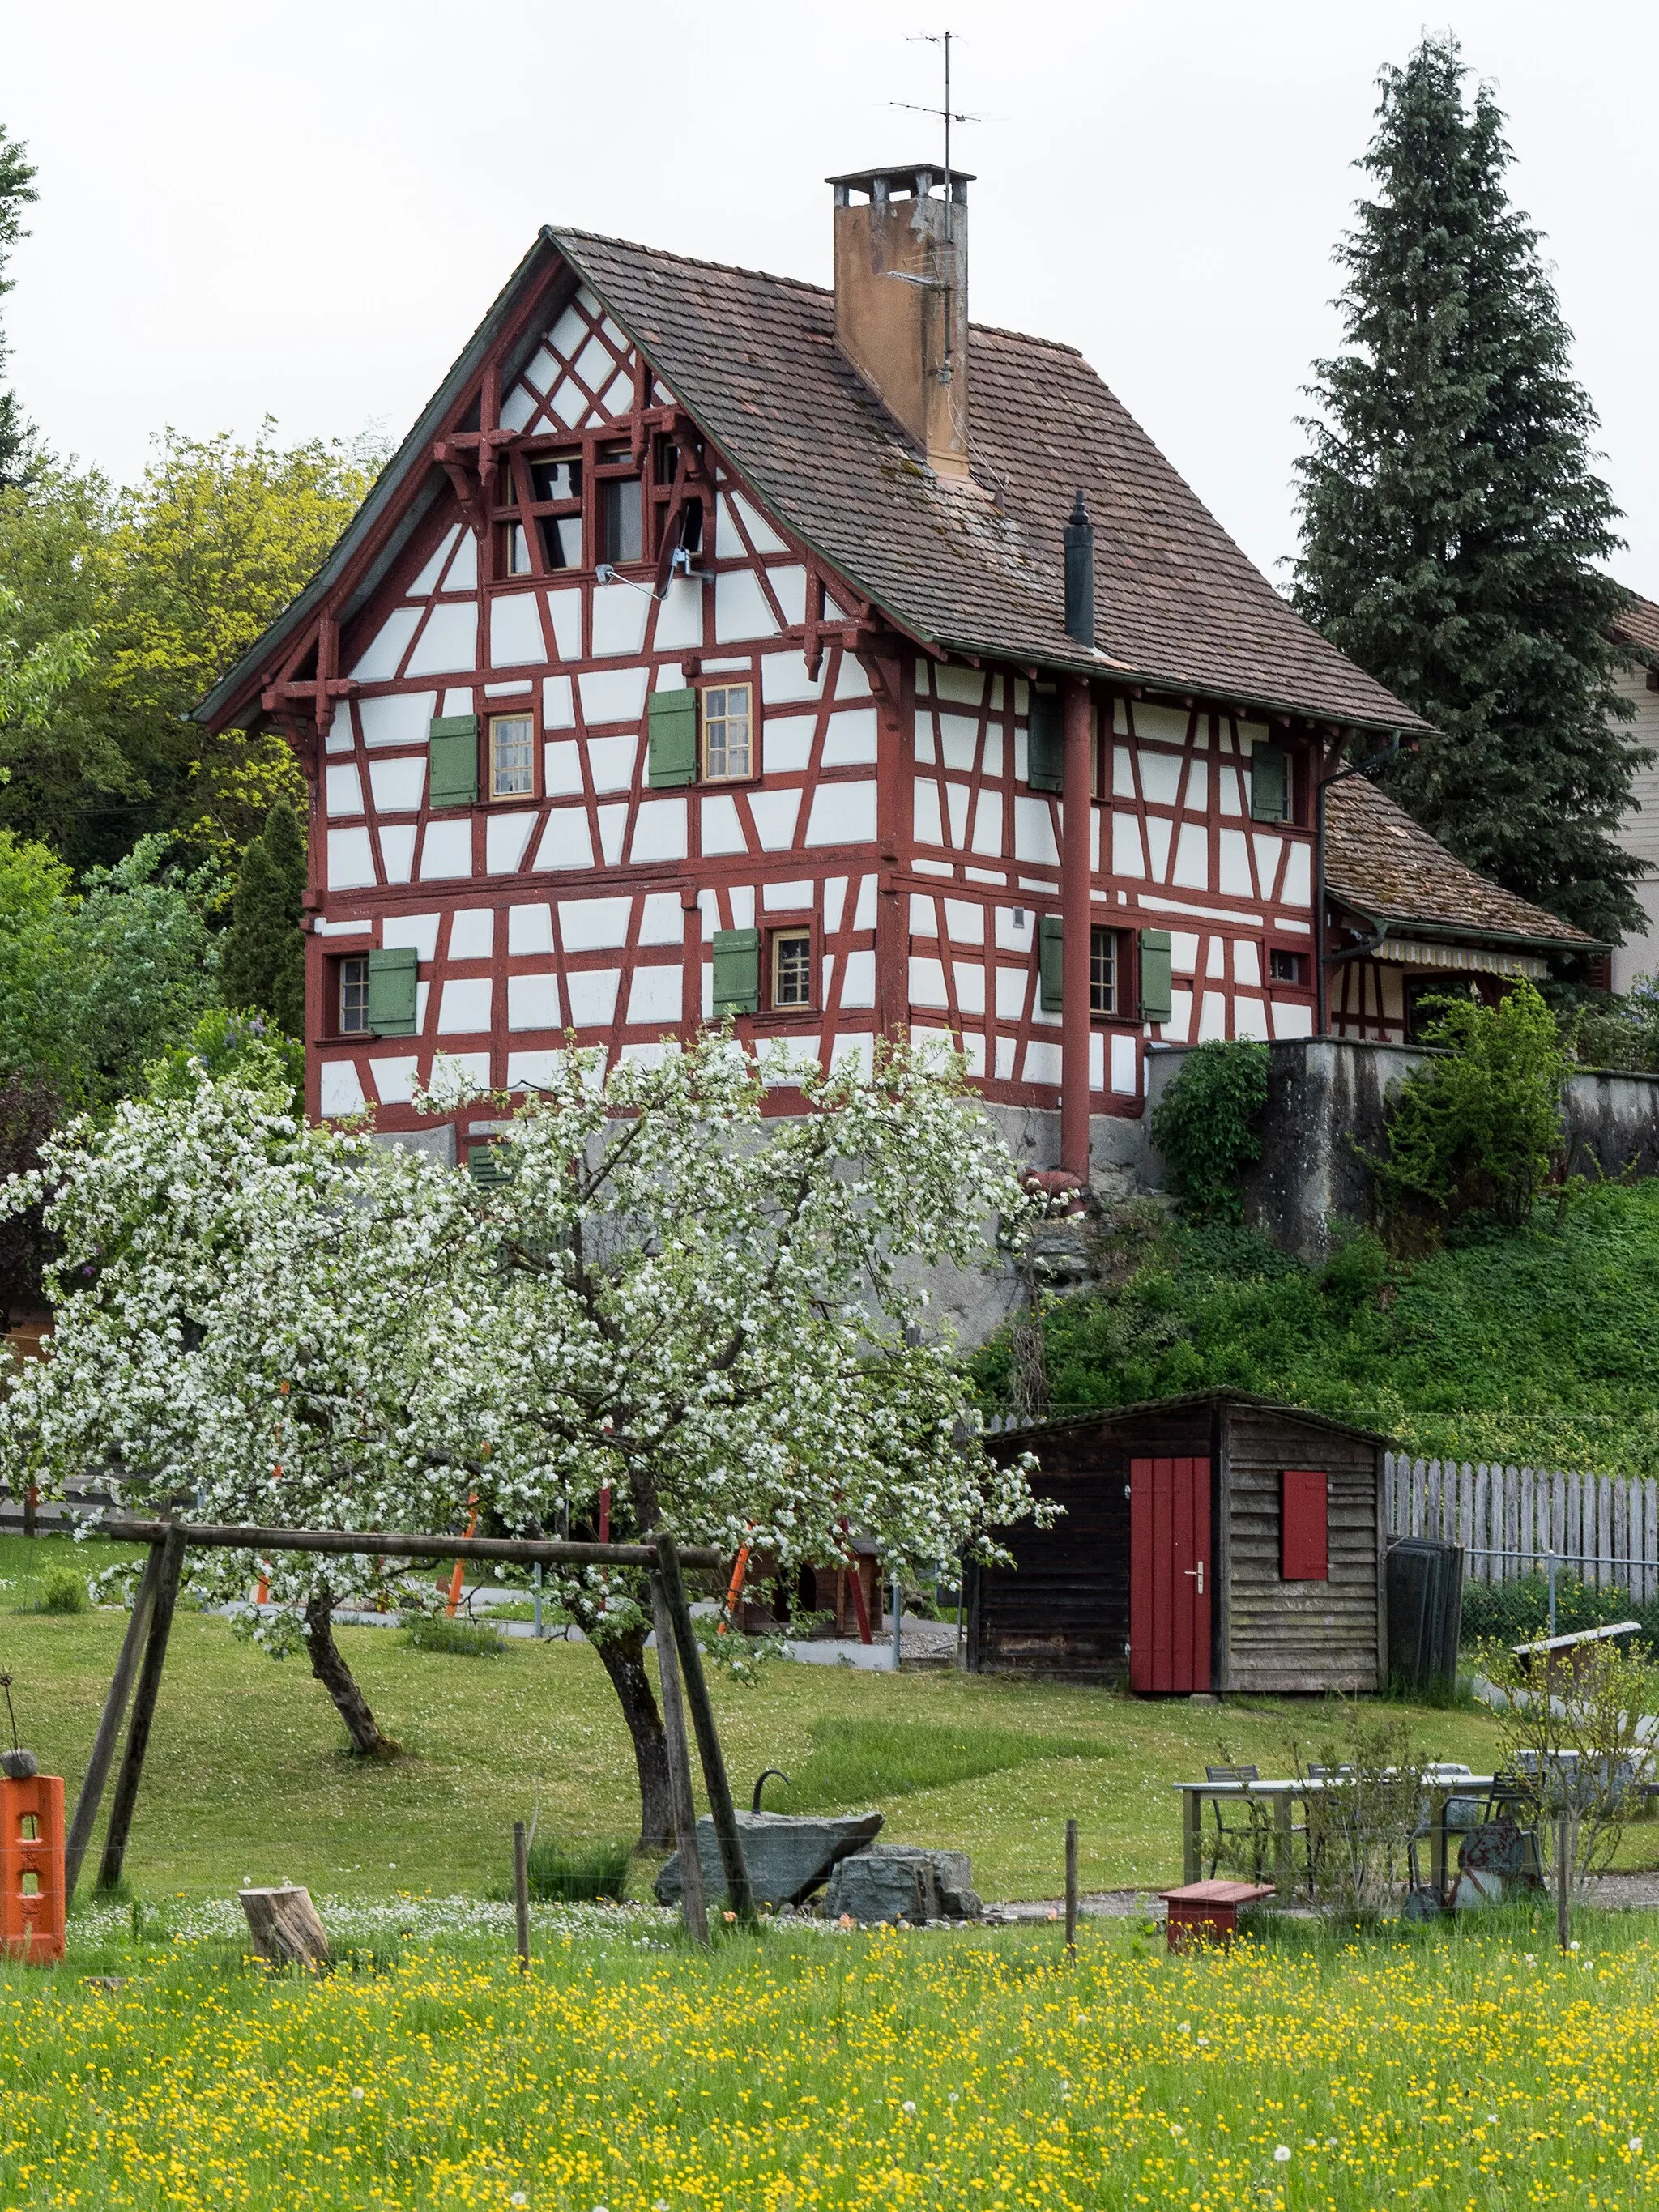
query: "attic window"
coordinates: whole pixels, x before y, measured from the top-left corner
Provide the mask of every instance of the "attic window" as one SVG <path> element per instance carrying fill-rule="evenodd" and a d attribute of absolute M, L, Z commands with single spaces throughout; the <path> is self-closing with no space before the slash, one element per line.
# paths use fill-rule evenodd
<path fill-rule="evenodd" d="M 543 543 L 544 563 L 549 570 L 580 568 L 581 564 L 581 518 L 578 513 L 570 515 L 541 517 L 539 524 Z"/>
<path fill-rule="evenodd" d="M 502 573 L 509 577 L 532 574 L 528 535 L 522 523 L 512 522 L 502 526 Z"/>
<path fill-rule="evenodd" d="M 533 461 L 529 465 L 535 501 L 548 504 L 567 501 L 580 501 L 582 484 L 582 465 L 579 458 L 563 458 Z"/>
<path fill-rule="evenodd" d="M 641 484 L 639 476 L 600 478 L 599 488 L 599 560 L 615 564 L 636 562 L 642 557 Z"/>

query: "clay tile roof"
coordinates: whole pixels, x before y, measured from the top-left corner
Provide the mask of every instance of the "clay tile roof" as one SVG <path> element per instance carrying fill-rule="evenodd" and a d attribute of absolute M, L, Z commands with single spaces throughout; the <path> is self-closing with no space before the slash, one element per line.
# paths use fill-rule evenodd
<path fill-rule="evenodd" d="M 699 261 L 575 230 L 547 233 L 651 358 L 662 378 L 778 516 L 906 631 L 946 649 L 1101 672 L 1339 722 L 1420 730 L 1419 719 L 1301 621 L 1255 568 L 1081 356 L 1061 344 L 976 325 L 969 341 L 972 483 L 946 487 L 921 466 L 902 432 L 836 347 L 832 294 L 793 280 Z M 1096 529 L 1097 653 L 1091 665 L 1063 631 L 1062 527 L 1080 483 Z"/>
<path fill-rule="evenodd" d="M 1582 950 L 1600 949 L 1600 941 L 1488 880 L 1458 860 L 1364 776 L 1354 776 L 1328 787 L 1326 878 L 1331 895 L 1362 915 L 1401 933 L 1414 928 L 1439 936 L 1454 935 L 1473 942 L 1491 939 Z"/>
<path fill-rule="evenodd" d="M 1640 654 L 1659 659 L 1659 605 L 1632 592 L 1627 604 L 1613 624 L 1613 635 L 1619 642 L 1631 646 Z"/>

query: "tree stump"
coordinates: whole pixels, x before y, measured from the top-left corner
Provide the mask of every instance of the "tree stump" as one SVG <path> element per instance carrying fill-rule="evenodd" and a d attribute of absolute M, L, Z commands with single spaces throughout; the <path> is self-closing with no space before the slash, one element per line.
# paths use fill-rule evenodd
<path fill-rule="evenodd" d="M 244 1888 L 240 1894 L 255 1951 L 273 1966 L 295 1965 L 321 1970 L 331 1966 L 331 1954 L 326 1935 L 307 1889 L 297 1886 L 266 1889 Z"/>

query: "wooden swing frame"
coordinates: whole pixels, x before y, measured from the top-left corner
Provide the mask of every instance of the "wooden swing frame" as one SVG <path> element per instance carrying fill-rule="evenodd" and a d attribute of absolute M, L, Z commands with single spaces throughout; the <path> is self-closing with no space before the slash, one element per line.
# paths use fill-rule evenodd
<path fill-rule="evenodd" d="M 679 1548 L 665 1529 L 639 1543 L 586 1542 L 562 1539 L 484 1538 L 422 1532 L 343 1531 L 207 1523 L 109 1515 L 94 1523 L 89 1534 L 149 1547 L 65 1844 L 65 1899 L 72 1898 L 94 1827 L 130 1697 L 133 1704 L 95 1887 L 113 1889 L 121 1878 L 187 1551 L 191 1547 L 422 1559 L 474 1559 L 505 1564 L 628 1567 L 649 1569 L 674 1813 L 687 1927 L 700 1942 L 708 1942 L 680 1685 L 690 1713 L 728 1897 L 739 1921 L 752 1923 L 757 1916 L 728 1780 L 682 1573 L 682 1567 L 720 1568 L 726 1562 L 713 1547 Z M 667 1626 L 672 1651 L 659 1632 Z"/>

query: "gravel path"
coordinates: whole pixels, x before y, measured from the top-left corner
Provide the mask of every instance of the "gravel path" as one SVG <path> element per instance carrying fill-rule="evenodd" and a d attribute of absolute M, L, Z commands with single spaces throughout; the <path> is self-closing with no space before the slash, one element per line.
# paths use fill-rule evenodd
<path fill-rule="evenodd" d="M 1637 1873 L 1615 1873 L 1598 1877 L 1591 1885 L 1586 1902 L 1600 1910 L 1659 1911 L 1659 1871 Z M 1123 1889 L 1082 1894 L 1079 1901 L 1082 1917 L 1113 1918 L 1139 1917 L 1163 1919 L 1165 1911 L 1157 1891 Z M 984 1917 L 989 1921 L 1008 1924 L 1045 1921 L 1063 1917 L 1063 1898 L 988 1905 Z"/>

